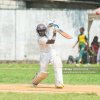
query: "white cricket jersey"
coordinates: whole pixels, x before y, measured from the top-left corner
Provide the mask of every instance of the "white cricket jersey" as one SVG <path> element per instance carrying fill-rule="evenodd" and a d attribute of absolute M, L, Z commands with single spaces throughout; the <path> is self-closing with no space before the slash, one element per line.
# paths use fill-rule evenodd
<path fill-rule="evenodd" d="M 50 52 L 53 48 L 54 50 L 54 48 L 53 44 L 46 44 L 48 40 L 48 37 L 46 36 L 42 36 L 44 37 L 39 37 L 38 41 L 40 48 L 40 52 L 46 52 L 44 53 Z"/>

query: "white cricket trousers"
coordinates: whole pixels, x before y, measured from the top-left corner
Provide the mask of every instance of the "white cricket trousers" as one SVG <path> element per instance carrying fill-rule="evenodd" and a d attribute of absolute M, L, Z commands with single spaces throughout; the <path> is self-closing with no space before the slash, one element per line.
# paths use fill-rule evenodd
<path fill-rule="evenodd" d="M 56 86 L 59 85 L 63 84 L 63 80 L 62 69 L 62 62 L 59 56 L 57 55 L 55 50 L 52 50 L 52 51 L 45 53 L 46 52 L 41 52 L 40 57 L 40 72 L 47 72 L 47 70 L 49 62 L 51 62 L 54 66 L 55 80 L 55 84 Z"/>

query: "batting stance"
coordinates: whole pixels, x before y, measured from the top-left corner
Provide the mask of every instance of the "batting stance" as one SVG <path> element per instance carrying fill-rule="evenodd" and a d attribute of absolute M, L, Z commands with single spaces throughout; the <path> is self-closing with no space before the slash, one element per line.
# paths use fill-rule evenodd
<path fill-rule="evenodd" d="M 40 23 L 37 27 L 37 30 L 36 28 L 38 35 L 38 43 L 40 47 L 40 70 L 38 74 L 37 72 L 37 74 L 32 81 L 33 85 L 35 86 L 39 84 L 40 82 L 48 76 L 47 69 L 49 62 L 50 62 L 54 65 L 55 79 L 55 87 L 58 88 L 62 88 L 64 87 L 63 82 L 62 68 L 62 64 L 61 60 L 57 54 L 55 48 L 54 50 L 54 45 L 53 45 L 55 42 L 56 34 L 56 30 L 53 30 L 52 33 L 51 33 L 50 29 L 51 31 L 52 28 L 49 24 L 47 28 L 45 25 L 41 24 Z M 52 35 L 52 37 L 50 38 L 48 34 L 53 34 Z"/>

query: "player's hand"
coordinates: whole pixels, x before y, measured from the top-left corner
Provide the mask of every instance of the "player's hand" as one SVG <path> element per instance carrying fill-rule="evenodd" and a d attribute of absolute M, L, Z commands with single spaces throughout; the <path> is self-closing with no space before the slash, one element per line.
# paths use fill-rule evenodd
<path fill-rule="evenodd" d="M 60 29 L 56 29 L 56 32 L 60 31 L 58 30 Z"/>
<path fill-rule="evenodd" d="M 56 36 L 56 30 L 53 30 L 53 36 Z"/>
<path fill-rule="evenodd" d="M 53 30 L 53 34 L 57 32 L 57 30 Z"/>

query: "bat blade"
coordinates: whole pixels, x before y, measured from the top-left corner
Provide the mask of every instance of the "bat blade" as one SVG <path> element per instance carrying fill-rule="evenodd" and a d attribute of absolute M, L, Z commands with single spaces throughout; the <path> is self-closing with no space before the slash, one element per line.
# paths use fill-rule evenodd
<path fill-rule="evenodd" d="M 57 32 L 59 33 L 64 37 L 68 39 L 72 39 L 72 36 L 68 34 L 60 29 L 58 29 Z"/>

